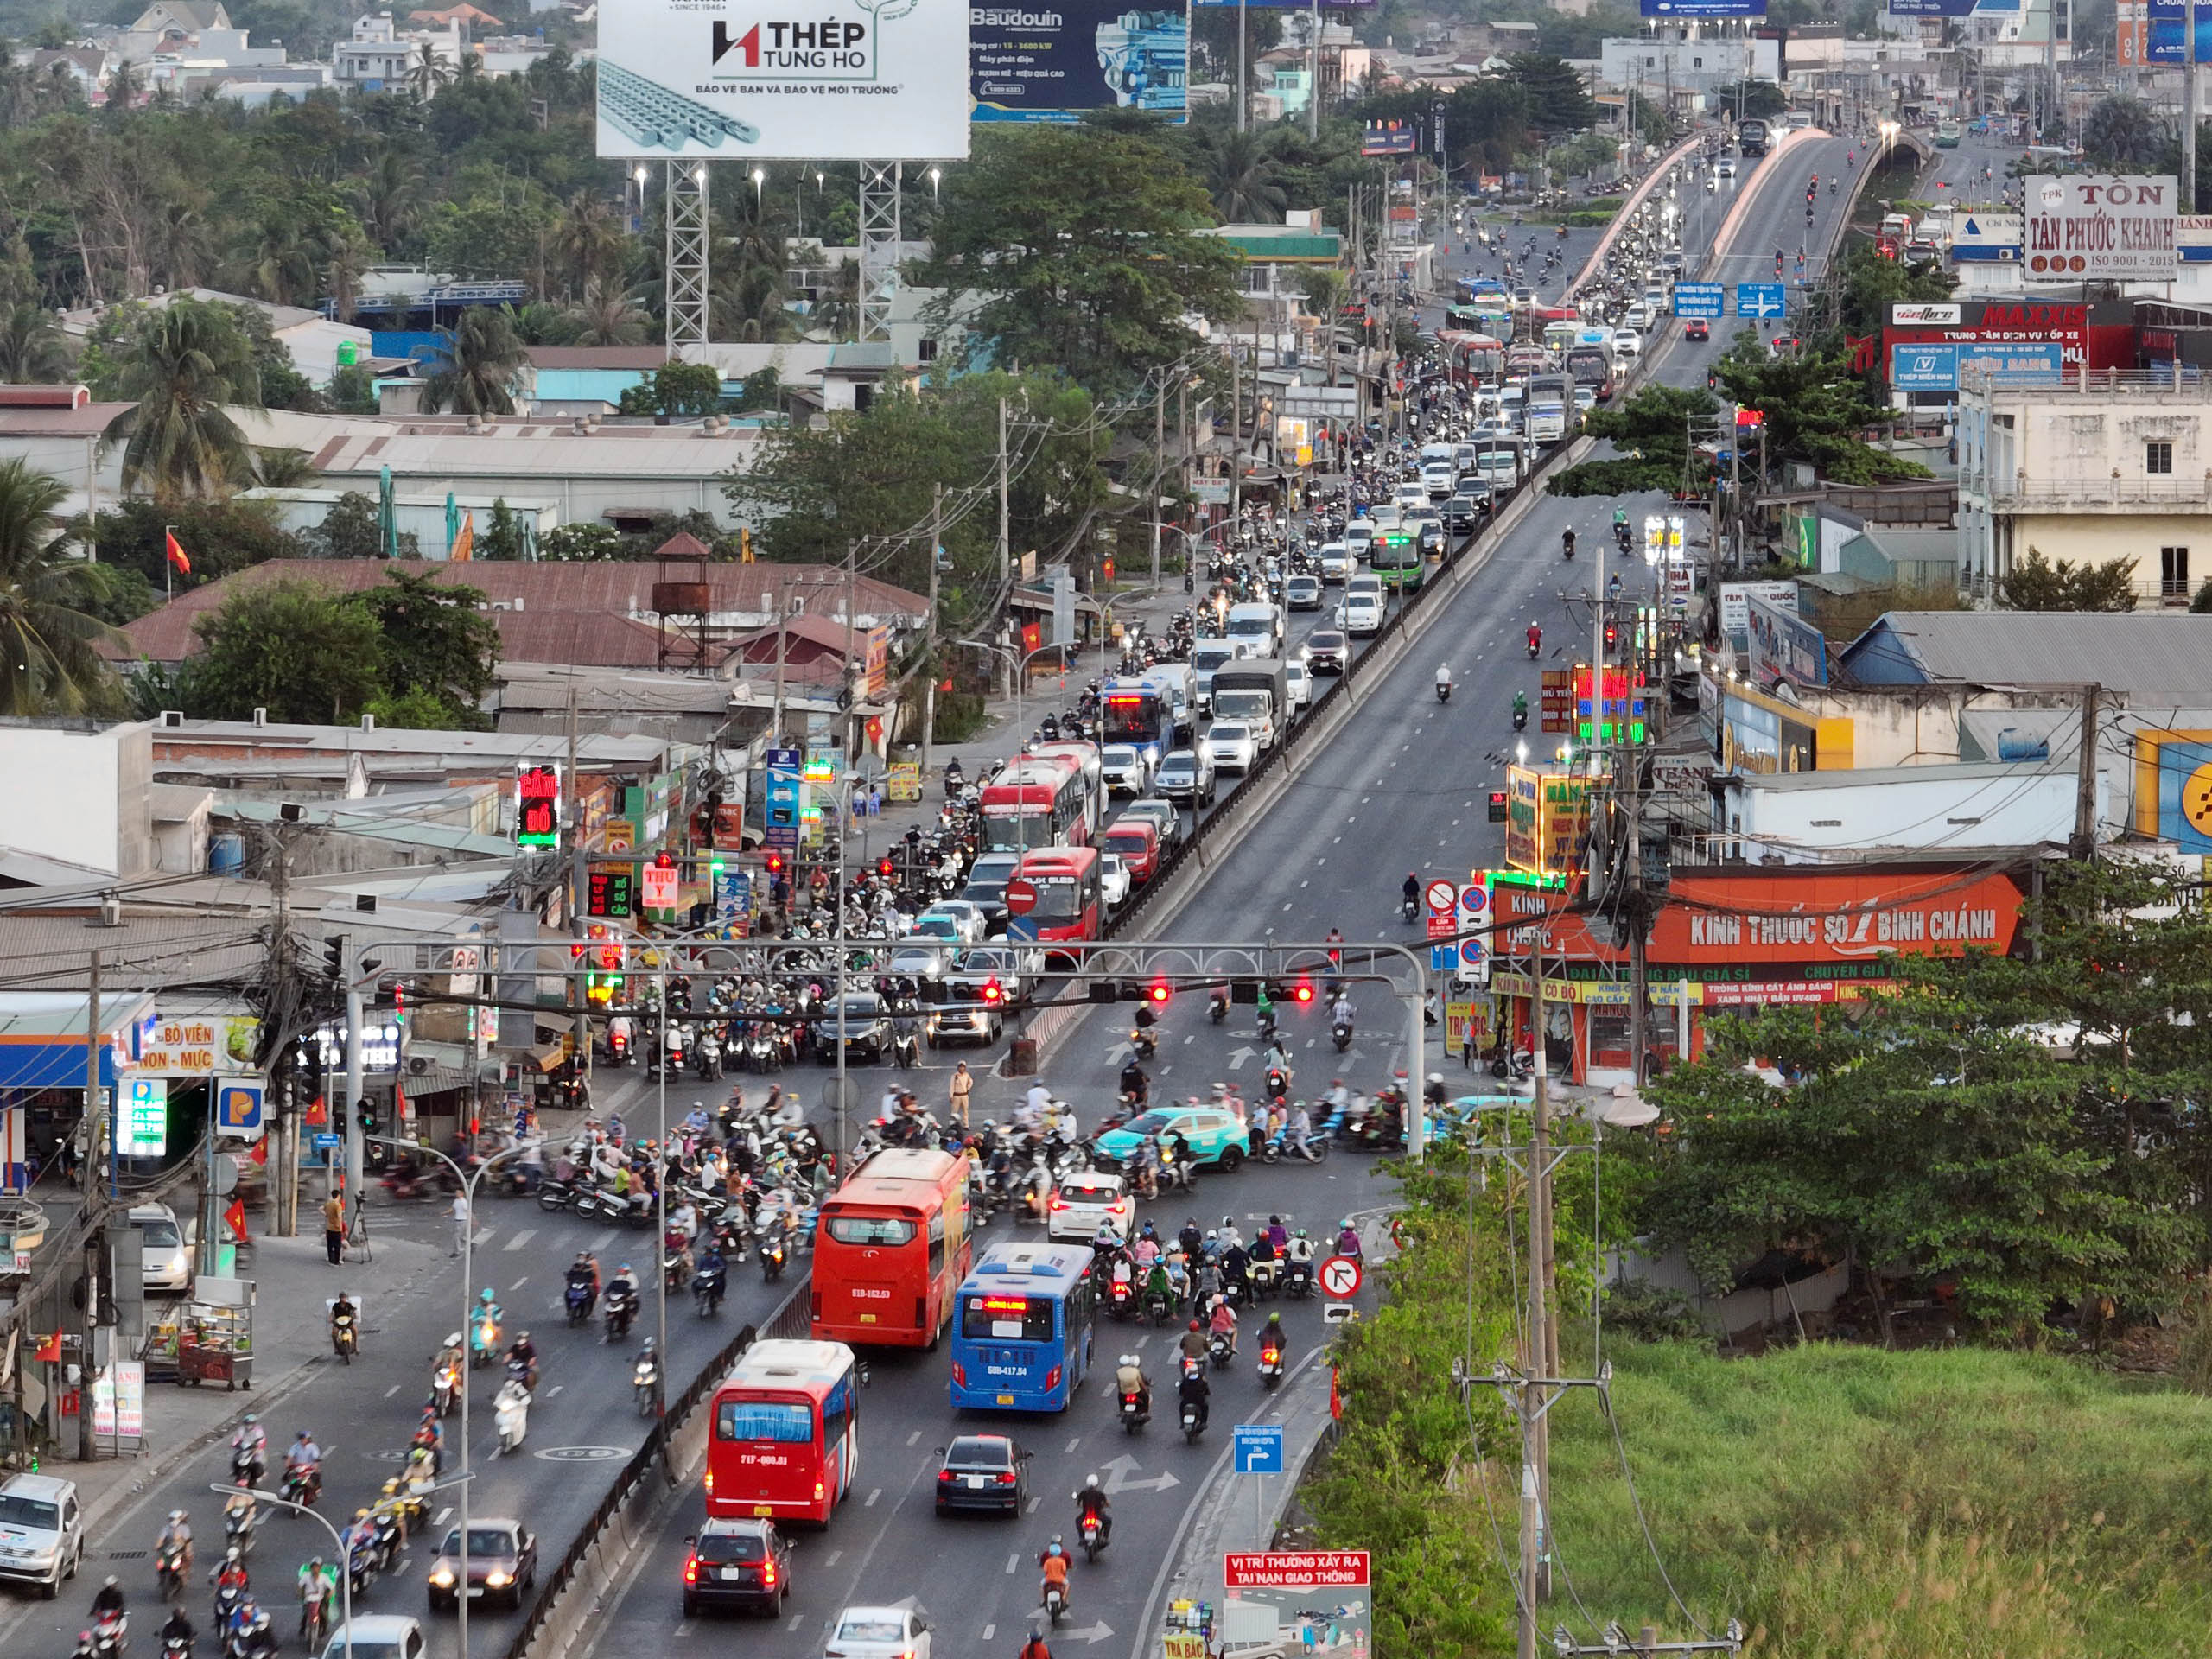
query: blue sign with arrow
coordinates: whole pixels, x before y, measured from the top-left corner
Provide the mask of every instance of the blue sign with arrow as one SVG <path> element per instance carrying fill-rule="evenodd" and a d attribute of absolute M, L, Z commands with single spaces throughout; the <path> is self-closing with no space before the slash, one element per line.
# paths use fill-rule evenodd
<path fill-rule="evenodd" d="M 1278 1424 L 1243 1424 L 1233 1426 L 1233 1468 L 1236 1472 L 1279 1474 L 1285 1472 L 1284 1427 Z"/>
<path fill-rule="evenodd" d="M 1736 312 L 1738 316 L 1762 318 L 1783 316 L 1786 312 L 1786 294 L 1784 285 L 1778 283 L 1740 283 L 1736 286 Z"/>
<path fill-rule="evenodd" d="M 1674 291 L 1674 316 L 1677 318 L 1719 319 L 1725 315 L 1725 286 L 1718 283 L 1678 283 Z"/>

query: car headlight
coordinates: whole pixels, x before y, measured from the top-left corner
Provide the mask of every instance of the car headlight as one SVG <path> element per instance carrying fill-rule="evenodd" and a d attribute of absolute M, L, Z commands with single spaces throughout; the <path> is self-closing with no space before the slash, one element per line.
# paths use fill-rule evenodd
<path fill-rule="evenodd" d="M 512 1575 L 503 1570 L 493 1569 L 487 1573 L 486 1582 L 489 1587 L 502 1587 L 512 1581 Z"/>
<path fill-rule="evenodd" d="M 430 1573 L 430 1583 L 442 1587 L 450 1587 L 455 1581 L 455 1576 L 452 1568 L 441 1565 Z"/>

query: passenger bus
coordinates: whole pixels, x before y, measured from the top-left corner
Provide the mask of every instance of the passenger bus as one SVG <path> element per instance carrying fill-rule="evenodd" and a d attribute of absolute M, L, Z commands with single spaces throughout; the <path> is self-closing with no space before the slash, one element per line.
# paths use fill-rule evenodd
<path fill-rule="evenodd" d="M 1935 148 L 1955 149 L 1959 147 L 1962 136 L 1961 124 L 1958 120 L 1947 119 L 1937 122 L 1934 137 Z"/>
<path fill-rule="evenodd" d="M 950 1403 L 955 1408 L 1055 1412 L 1066 1409 L 1088 1370 L 1092 1357 L 1095 1289 L 1090 1274 L 1094 1254 L 1088 1245 L 1005 1242 L 990 1246 L 961 1287 L 951 1347 Z"/>
<path fill-rule="evenodd" d="M 1013 879 L 1025 880 L 1036 888 L 1036 905 L 1027 914 L 1008 914 L 1007 938 L 1044 943 L 1098 938 L 1103 918 L 1101 858 L 1096 848 L 1065 844 L 1034 849 L 1024 854 Z"/>
<path fill-rule="evenodd" d="M 1612 355 L 1609 348 L 1602 345 L 1580 341 L 1568 348 L 1566 356 L 1566 369 L 1576 385 L 1591 387 L 1599 403 L 1609 401 L 1616 387 L 1616 370 Z"/>
<path fill-rule="evenodd" d="M 1423 585 L 1424 563 L 1416 535 L 1403 530 L 1392 530 L 1376 540 L 1369 559 L 1370 569 L 1382 579 L 1385 591 L 1415 592 Z"/>
<path fill-rule="evenodd" d="M 1177 728 L 1173 691 L 1166 681 L 1145 677 L 1116 677 L 1107 679 L 1101 694 L 1103 741 L 1109 745 L 1129 745 L 1143 752 L 1154 766 L 1173 744 Z"/>
<path fill-rule="evenodd" d="M 1506 350 L 1503 340 L 1480 329 L 1448 331 L 1440 336 L 1440 346 L 1444 353 L 1449 373 L 1456 382 L 1465 385 L 1496 385 L 1503 376 Z"/>
<path fill-rule="evenodd" d="M 813 1255 L 810 1313 L 811 1334 L 817 1341 L 934 1348 L 950 1315 L 954 1294 L 972 1263 L 972 1243 L 968 1227 L 967 1160 L 938 1151 L 887 1149 L 870 1158 L 820 1205 Z"/>
<path fill-rule="evenodd" d="M 993 851 L 1017 851 L 1085 840 L 1099 827 L 1090 816 L 1090 790 L 1082 767 L 1065 755 L 1021 757 L 984 785 L 979 799 L 984 849 Z"/>
<path fill-rule="evenodd" d="M 1062 756 L 1072 760 L 1081 771 L 1085 787 L 1085 815 L 1090 831 L 1094 833 L 1104 824 L 1109 798 L 1103 776 L 1103 760 L 1098 744 L 1083 739 L 1064 739 L 1033 745 L 1028 753 L 1036 757 Z"/>
<path fill-rule="evenodd" d="M 806 1521 L 826 1526 L 857 1474 L 859 1387 L 854 1351 L 841 1343 L 766 1338 L 748 1347 L 714 1395 L 704 1484 L 708 1515 Z"/>

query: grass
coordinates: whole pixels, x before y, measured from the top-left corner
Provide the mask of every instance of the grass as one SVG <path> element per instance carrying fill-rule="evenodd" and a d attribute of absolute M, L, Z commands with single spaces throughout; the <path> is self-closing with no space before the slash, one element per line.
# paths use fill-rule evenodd
<path fill-rule="evenodd" d="M 1624 1345 L 1612 1352 L 1623 1439 L 1659 1552 L 1683 1600 L 1713 1632 L 1732 1614 L 1753 1637 L 1750 1652 L 1798 1659 L 1914 1659 L 1968 1653 L 1988 1659 L 2131 1659 L 2212 1653 L 2212 1588 L 2205 1581 L 2212 1507 L 2203 1471 L 2212 1461 L 2212 1402 L 2157 1382 L 2113 1380 L 2065 1359 L 1980 1349 L 1895 1353 L 1828 1344 L 1777 1351 L 1753 1361 L 1720 1361 L 1697 1344 Z M 1554 1411 L 1554 1497 L 1563 1567 L 1598 1623 L 1616 1618 L 1631 1636 L 1649 1618 L 1668 1640 L 1688 1635 L 1637 1529 L 1610 1432 L 1590 1395 L 1581 1393 Z M 1562 1578 L 1542 1623 L 1580 1623 Z"/>

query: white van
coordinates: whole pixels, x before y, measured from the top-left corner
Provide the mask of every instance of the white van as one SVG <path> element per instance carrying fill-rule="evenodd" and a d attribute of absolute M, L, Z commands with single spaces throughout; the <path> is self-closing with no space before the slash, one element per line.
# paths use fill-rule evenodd
<path fill-rule="evenodd" d="M 1344 545 L 1356 562 L 1364 562 L 1370 555 L 1376 532 L 1376 528 L 1370 518 L 1353 519 L 1347 526 L 1344 536 Z"/>
<path fill-rule="evenodd" d="M 1263 658 L 1279 655 L 1287 628 L 1281 610 L 1273 603 L 1256 601 L 1233 605 L 1228 612 L 1225 627 L 1226 638 L 1245 648 L 1244 654 Z"/>
<path fill-rule="evenodd" d="M 1384 625 L 1385 606 L 1380 592 L 1362 592 L 1356 594 L 1348 594 L 1338 607 L 1339 624 L 1346 634 L 1356 637 L 1370 637 L 1379 632 Z"/>

